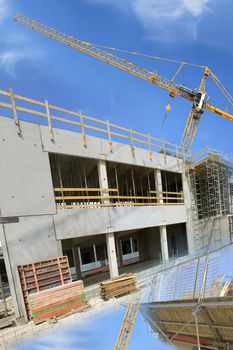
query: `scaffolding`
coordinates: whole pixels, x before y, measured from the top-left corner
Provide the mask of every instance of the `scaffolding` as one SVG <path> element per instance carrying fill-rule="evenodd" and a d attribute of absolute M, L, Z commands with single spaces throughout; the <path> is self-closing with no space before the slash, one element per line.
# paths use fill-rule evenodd
<path fill-rule="evenodd" d="M 233 311 L 233 294 L 232 290 L 233 282 L 232 262 L 233 256 L 233 245 L 231 244 L 225 247 L 181 263 L 175 266 L 167 268 L 157 273 L 152 280 L 148 301 L 143 304 L 141 308 L 144 316 L 150 325 L 153 331 L 157 333 L 163 341 L 186 344 L 198 350 L 205 349 L 227 350 L 232 349 L 233 341 L 233 327 L 232 323 Z"/>
<path fill-rule="evenodd" d="M 188 163 L 186 171 L 189 181 L 191 193 L 192 216 L 194 240 L 194 247 L 196 251 L 201 250 L 205 252 L 209 244 L 215 249 L 220 248 L 230 236 L 226 232 L 228 229 L 228 221 L 230 223 L 232 216 L 233 210 L 233 163 L 231 157 L 227 155 L 212 149 L 206 148 L 192 157 Z M 210 236 L 211 231 L 211 242 L 209 242 Z"/>

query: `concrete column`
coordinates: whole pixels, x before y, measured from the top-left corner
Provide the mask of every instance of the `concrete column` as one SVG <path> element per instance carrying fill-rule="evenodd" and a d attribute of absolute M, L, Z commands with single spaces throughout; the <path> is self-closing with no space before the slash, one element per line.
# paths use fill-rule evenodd
<path fill-rule="evenodd" d="M 93 248 L 94 254 L 95 262 L 97 262 L 97 257 L 96 248 L 95 244 L 93 244 Z"/>
<path fill-rule="evenodd" d="M 17 286 L 15 284 L 12 268 L 8 247 L 6 239 L 4 225 L 0 225 L 0 237 L 2 248 L 2 249 L 7 276 L 9 284 L 10 291 L 14 308 L 14 310 L 16 318 L 20 318 L 23 313 L 26 321 L 27 317 L 26 314 L 26 310 L 25 306 L 24 309 L 22 313 L 19 311 L 21 311 L 19 307 L 20 301 L 24 300 L 19 300 L 19 298 L 16 291 Z"/>
<path fill-rule="evenodd" d="M 78 248 L 76 244 L 74 242 L 72 245 L 72 249 L 74 260 L 74 261 L 76 272 L 77 279 L 81 279 L 81 270 L 80 259 L 78 253 Z"/>
<path fill-rule="evenodd" d="M 101 159 L 101 160 L 98 161 L 98 166 L 97 164 L 98 169 L 99 183 L 100 188 L 104 189 L 108 189 L 108 183 L 107 170 L 106 161 Z M 106 197 L 106 199 L 104 198 L 100 201 L 103 203 L 108 204 L 109 202 L 109 197 L 108 199 L 109 193 L 108 191 L 101 191 L 101 196 L 102 196 Z"/>
<path fill-rule="evenodd" d="M 108 259 L 110 272 L 110 276 L 111 278 L 115 277 L 119 275 L 118 270 L 117 259 L 115 241 L 114 232 L 110 232 L 106 234 L 106 239 L 107 247 Z"/>
<path fill-rule="evenodd" d="M 121 243 L 120 239 L 116 239 L 116 243 L 117 247 L 118 257 L 119 267 L 122 268 L 123 266 L 123 259 L 122 254 Z"/>
<path fill-rule="evenodd" d="M 160 226 L 160 234 L 161 250 L 163 263 L 164 263 L 169 260 L 168 244 L 167 239 L 167 232 L 166 225 L 162 225 L 164 226 Z"/>
<path fill-rule="evenodd" d="M 188 252 L 189 254 L 193 254 L 195 250 L 194 243 L 193 221 L 191 195 L 187 177 L 184 170 L 182 174 L 182 182 L 183 188 L 184 202 L 187 214 L 186 230 L 188 247 Z"/>
<path fill-rule="evenodd" d="M 161 170 L 159 169 L 155 169 L 154 173 L 155 179 L 155 183 L 156 191 L 161 192 L 163 191 L 162 185 L 162 181 Z M 160 193 L 156 196 L 161 197 L 156 201 L 159 203 L 163 203 L 163 195 L 164 194 Z"/>

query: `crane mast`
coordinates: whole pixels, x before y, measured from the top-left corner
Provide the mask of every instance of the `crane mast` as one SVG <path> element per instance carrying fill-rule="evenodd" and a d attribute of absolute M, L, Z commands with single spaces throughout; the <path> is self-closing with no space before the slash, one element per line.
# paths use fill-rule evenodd
<path fill-rule="evenodd" d="M 140 301 L 142 296 L 142 290 L 139 290 L 139 292 L 132 294 L 130 301 L 125 312 L 124 317 L 118 336 L 114 349 L 115 350 L 126 350 L 130 339 L 139 309 L 140 305 Z"/>
<path fill-rule="evenodd" d="M 209 74 L 209 69 L 206 67 L 197 93 L 194 99 L 194 102 L 187 121 L 186 124 L 183 134 L 181 142 L 181 146 L 188 149 L 191 148 L 193 141 L 195 137 L 200 120 L 201 116 L 203 113 L 203 106 L 206 93 L 206 80 Z M 198 101 L 195 100 L 198 99 Z"/>
<path fill-rule="evenodd" d="M 193 103 L 191 111 L 188 118 L 182 138 L 181 146 L 187 149 L 191 148 L 198 126 L 199 122 L 204 111 L 206 109 L 227 119 L 233 121 L 233 115 L 220 109 L 219 108 L 208 103 L 206 96 L 206 79 L 211 72 L 207 66 L 205 69 L 198 92 L 176 82 L 172 79 L 170 80 L 156 73 L 149 70 L 103 50 L 91 43 L 85 42 L 59 31 L 28 17 L 23 15 L 24 14 L 17 13 L 14 19 L 19 23 L 24 25 L 49 37 L 91 56 L 103 61 L 142 79 L 143 79 L 168 91 L 171 97 L 180 96 L 192 102 Z"/>

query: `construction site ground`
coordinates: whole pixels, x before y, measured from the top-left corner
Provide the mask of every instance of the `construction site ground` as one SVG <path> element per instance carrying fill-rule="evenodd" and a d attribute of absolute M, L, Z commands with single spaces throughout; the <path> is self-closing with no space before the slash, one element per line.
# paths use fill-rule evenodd
<path fill-rule="evenodd" d="M 119 304 L 120 299 L 113 299 L 108 301 L 104 301 L 100 298 L 96 299 L 89 300 L 89 307 L 83 311 L 74 313 L 63 318 L 58 319 L 50 322 L 45 322 L 38 325 L 35 325 L 33 321 L 31 321 L 26 324 L 22 321 L 23 322 L 14 327 L 3 329 L 0 336 L 0 349 L 9 349 L 17 345 L 21 345 L 25 342 L 30 341 L 30 338 L 37 339 L 35 338 L 41 337 L 48 336 L 55 333 L 60 331 L 65 328 L 80 321 L 84 321 L 90 319 L 94 316 L 100 313 L 108 312 L 115 309 Z M 125 299 L 128 297 L 124 297 L 120 300 Z"/>
<path fill-rule="evenodd" d="M 15 345 L 23 343 L 33 337 L 48 335 L 71 324 L 80 320 L 88 319 L 99 313 L 108 312 L 114 310 L 120 303 L 127 304 L 129 296 L 125 296 L 117 299 L 112 299 L 108 301 L 105 301 L 100 298 L 100 282 L 108 278 L 108 273 L 104 274 L 96 275 L 88 278 L 89 285 L 85 288 L 86 296 L 88 301 L 89 307 L 80 312 L 76 312 L 72 314 L 56 320 L 56 322 L 51 321 L 42 323 L 36 326 L 33 321 L 31 321 L 25 324 L 24 320 L 18 321 L 15 326 L 3 329 L 0 332 L 0 349 L 8 349 Z M 154 274 L 165 268 L 164 264 L 162 265 L 154 261 L 146 261 L 148 262 L 140 263 L 123 268 L 120 272 L 133 272 L 136 278 L 138 287 L 144 288 L 145 286 L 149 287 Z M 190 256 L 186 256 L 176 260 L 176 264 L 183 262 L 190 259 Z M 169 261 L 166 267 L 174 265 L 174 261 Z M 144 298 L 147 299 L 147 293 L 144 293 Z"/>

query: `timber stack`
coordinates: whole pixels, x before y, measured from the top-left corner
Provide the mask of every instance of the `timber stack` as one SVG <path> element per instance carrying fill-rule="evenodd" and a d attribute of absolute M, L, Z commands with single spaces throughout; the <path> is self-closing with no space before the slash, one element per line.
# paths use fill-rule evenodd
<path fill-rule="evenodd" d="M 117 298 L 126 295 L 135 291 L 136 291 L 136 282 L 135 275 L 131 273 L 127 273 L 129 274 L 123 274 L 119 276 L 105 281 L 101 283 L 100 288 L 101 289 L 100 293 L 101 297 L 105 300 L 107 300 L 111 298 Z"/>
<path fill-rule="evenodd" d="M 85 292 L 84 290 L 83 281 L 80 280 L 62 285 L 46 290 L 36 293 L 30 295 L 30 309 L 32 318 L 35 324 L 43 322 L 75 312 L 82 310 L 88 306 L 86 300 Z"/>

